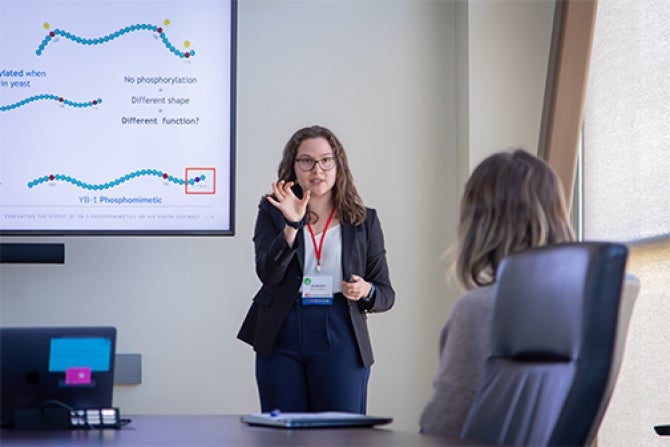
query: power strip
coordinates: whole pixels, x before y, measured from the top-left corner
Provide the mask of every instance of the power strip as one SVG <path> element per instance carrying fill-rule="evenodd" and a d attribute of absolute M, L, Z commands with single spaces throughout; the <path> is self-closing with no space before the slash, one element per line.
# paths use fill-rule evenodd
<path fill-rule="evenodd" d="M 123 421 L 121 420 L 118 408 L 89 408 L 85 409 L 76 409 L 70 410 L 70 424 L 72 428 L 119 428 L 123 425 Z"/>

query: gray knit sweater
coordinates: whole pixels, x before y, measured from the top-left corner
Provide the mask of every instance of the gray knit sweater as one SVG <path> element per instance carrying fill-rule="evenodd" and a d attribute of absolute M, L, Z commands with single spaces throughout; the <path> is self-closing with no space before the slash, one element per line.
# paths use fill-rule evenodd
<path fill-rule="evenodd" d="M 423 410 L 420 419 L 420 429 L 421 433 L 447 435 L 453 437 L 459 437 L 474 398 L 480 378 L 482 377 L 489 344 L 494 297 L 494 286 L 487 286 L 468 291 L 458 299 L 442 331 L 439 342 L 440 352 L 440 362 L 437 374 L 433 383 L 433 395 Z"/>

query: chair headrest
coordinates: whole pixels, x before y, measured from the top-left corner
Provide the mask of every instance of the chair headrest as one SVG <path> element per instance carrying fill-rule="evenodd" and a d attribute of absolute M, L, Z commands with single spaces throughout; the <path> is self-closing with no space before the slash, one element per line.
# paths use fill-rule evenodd
<path fill-rule="evenodd" d="M 498 270 L 492 340 L 492 356 L 509 358 L 521 361 L 573 361 L 581 352 L 581 343 L 589 329 L 585 323 L 594 312 L 618 312 L 618 303 L 614 304 L 600 297 L 610 296 L 614 287 L 617 298 L 620 294 L 628 250 L 625 245 L 603 242 L 581 242 L 562 244 L 527 250 L 506 257 L 501 263 Z"/>

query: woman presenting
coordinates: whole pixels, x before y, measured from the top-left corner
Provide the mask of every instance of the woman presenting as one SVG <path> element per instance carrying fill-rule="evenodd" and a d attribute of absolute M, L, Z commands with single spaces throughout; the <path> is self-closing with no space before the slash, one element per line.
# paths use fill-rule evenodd
<path fill-rule="evenodd" d="M 252 345 L 256 353 L 256 378 L 262 412 L 277 410 L 292 412 L 340 411 L 365 414 L 370 367 L 374 361 L 366 320 L 368 312 L 386 311 L 394 305 L 395 293 L 390 282 L 382 229 L 375 210 L 366 207 L 357 192 L 342 144 L 328 128 L 312 126 L 297 131 L 286 144 L 278 170 L 278 181 L 272 184 L 272 193 L 260 201 L 254 236 L 256 272 L 262 284 L 238 333 L 238 338 Z"/>

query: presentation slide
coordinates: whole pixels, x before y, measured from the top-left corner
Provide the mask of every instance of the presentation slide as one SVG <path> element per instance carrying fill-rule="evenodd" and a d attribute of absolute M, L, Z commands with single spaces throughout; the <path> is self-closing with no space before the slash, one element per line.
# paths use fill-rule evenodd
<path fill-rule="evenodd" d="M 233 234 L 235 17 L 233 0 L 0 0 L 0 233 L 5 234 Z"/>

